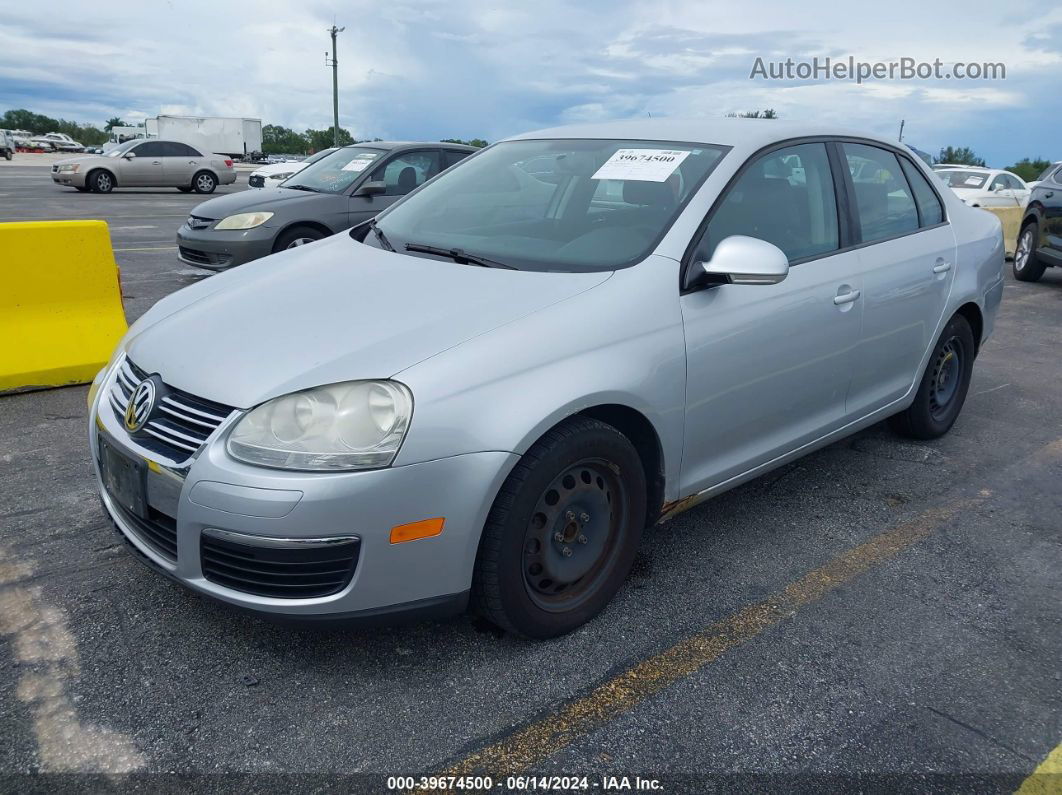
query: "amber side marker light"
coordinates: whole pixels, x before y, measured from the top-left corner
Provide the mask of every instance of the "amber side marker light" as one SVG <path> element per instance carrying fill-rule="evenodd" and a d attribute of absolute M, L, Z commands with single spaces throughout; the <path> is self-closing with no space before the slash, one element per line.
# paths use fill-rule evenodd
<path fill-rule="evenodd" d="M 396 544 L 441 535 L 446 520 L 440 517 L 422 520 L 416 522 L 395 526 L 390 530 L 390 544 Z"/>

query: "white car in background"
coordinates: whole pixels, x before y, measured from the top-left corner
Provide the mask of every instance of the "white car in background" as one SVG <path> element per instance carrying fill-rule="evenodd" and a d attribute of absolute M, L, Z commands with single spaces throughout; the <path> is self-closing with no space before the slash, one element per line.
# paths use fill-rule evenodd
<path fill-rule="evenodd" d="M 86 149 L 81 143 L 76 141 L 66 134 L 55 132 L 51 132 L 41 136 L 42 139 L 50 142 L 54 149 L 58 151 L 82 152 Z"/>
<path fill-rule="evenodd" d="M 336 148 L 328 148 L 306 158 L 300 161 L 291 161 L 268 164 L 256 170 L 249 175 L 248 184 L 252 188 L 275 187 L 288 178 L 311 164 L 336 151 Z"/>
<path fill-rule="evenodd" d="M 984 168 L 967 167 L 969 168 L 955 168 L 936 171 L 937 176 L 941 179 L 968 205 L 975 207 L 1021 207 L 1027 203 L 1031 191 L 1023 180 L 1010 172 Z"/>

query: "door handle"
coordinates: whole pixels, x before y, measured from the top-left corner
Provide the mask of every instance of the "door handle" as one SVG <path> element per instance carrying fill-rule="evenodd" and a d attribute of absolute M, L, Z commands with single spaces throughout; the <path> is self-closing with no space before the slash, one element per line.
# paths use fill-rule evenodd
<path fill-rule="evenodd" d="M 1054 192 L 1053 191 L 1049 191 L 1044 194 L 1045 198 L 1052 198 L 1054 194 Z"/>
<path fill-rule="evenodd" d="M 933 268 L 933 273 L 938 274 L 945 273 L 951 269 L 951 263 L 943 261 L 938 261 Z"/>
<path fill-rule="evenodd" d="M 860 296 L 860 290 L 851 290 L 850 292 L 838 295 L 833 298 L 833 303 L 836 305 L 843 305 L 856 301 Z"/>
<path fill-rule="evenodd" d="M 159 160 L 155 160 L 151 162 L 154 165 L 161 165 L 161 161 Z"/>

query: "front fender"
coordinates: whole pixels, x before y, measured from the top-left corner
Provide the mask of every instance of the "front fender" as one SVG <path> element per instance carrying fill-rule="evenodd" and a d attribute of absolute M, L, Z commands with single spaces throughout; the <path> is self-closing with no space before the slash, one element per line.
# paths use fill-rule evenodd
<path fill-rule="evenodd" d="M 400 465 L 471 452 L 500 451 L 522 454 L 549 429 L 568 416 L 597 405 L 620 404 L 641 412 L 652 424 L 660 440 L 668 498 L 677 486 L 682 447 L 685 393 L 685 346 L 678 300 L 678 262 L 654 255 L 637 266 L 619 271 L 599 286 L 512 322 L 393 375 L 412 389 L 415 409 L 409 432 L 395 463 Z"/>

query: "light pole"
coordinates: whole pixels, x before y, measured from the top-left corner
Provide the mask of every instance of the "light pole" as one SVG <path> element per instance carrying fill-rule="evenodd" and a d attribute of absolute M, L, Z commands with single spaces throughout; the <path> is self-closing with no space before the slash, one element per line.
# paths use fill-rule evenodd
<path fill-rule="evenodd" d="M 333 145 L 338 148 L 339 144 L 338 99 L 338 81 L 337 70 L 338 64 L 336 46 L 337 34 L 344 31 L 346 27 L 338 27 L 334 24 L 328 31 L 331 35 L 332 47 L 331 59 L 326 59 L 326 64 L 331 65 L 333 72 L 333 106 L 334 124 L 333 128 L 334 138 Z"/>

